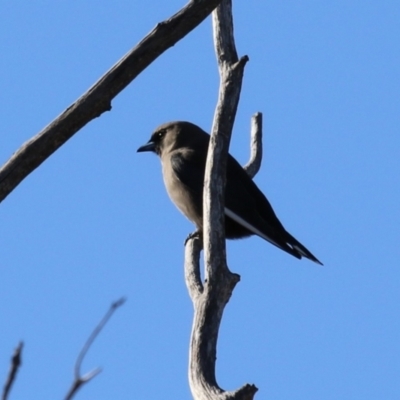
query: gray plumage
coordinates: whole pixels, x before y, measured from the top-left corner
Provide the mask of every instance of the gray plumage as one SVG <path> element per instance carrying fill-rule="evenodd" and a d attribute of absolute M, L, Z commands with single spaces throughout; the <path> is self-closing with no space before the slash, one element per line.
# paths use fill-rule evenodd
<path fill-rule="evenodd" d="M 161 157 L 164 182 L 168 193 L 171 199 L 182 213 L 195 224 L 200 235 L 203 229 L 202 203 L 203 199 L 203 187 L 205 167 L 209 141 L 210 136 L 199 127 L 189 122 L 178 121 L 164 124 L 158 127 L 152 135 L 148 143 L 138 149 L 138 152 L 152 151 Z M 228 154 L 227 167 L 227 177 L 225 199 L 225 234 L 227 239 L 237 239 L 256 234 L 279 248 L 300 259 L 304 257 L 322 265 L 316 257 L 291 235 L 287 232 L 275 214 L 269 202 L 261 191 L 236 160 Z"/>

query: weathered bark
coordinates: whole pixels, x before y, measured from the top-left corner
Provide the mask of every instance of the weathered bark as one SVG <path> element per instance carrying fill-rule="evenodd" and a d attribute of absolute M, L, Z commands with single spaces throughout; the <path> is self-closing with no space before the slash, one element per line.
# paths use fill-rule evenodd
<path fill-rule="evenodd" d="M 119 61 L 84 94 L 38 134 L 22 145 L 0 169 L 0 202 L 4 200 L 20 182 L 24 179 L 61 146 L 92 119 L 99 117 L 102 113 L 111 109 L 111 101 L 115 97 L 161 54 L 175 44 L 204 20 L 222 0 L 192 0 L 183 8 L 169 19 L 160 23 L 135 47 Z"/>
<path fill-rule="evenodd" d="M 244 67 L 248 60 L 247 56 L 238 59 L 234 43 L 231 4 L 231 0 L 224 0 L 213 13 L 214 42 L 220 73 L 220 86 L 218 103 L 216 108 L 208 153 L 204 185 L 203 205 L 204 230 L 203 235 L 205 275 L 204 284 L 201 280 L 199 260 L 202 244 L 198 238 L 192 238 L 187 243 L 185 251 L 185 274 L 186 282 L 194 307 L 194 318 L 190 345 L 189 378 L 190 387 L 195 400 L 220 400 L 224 399 L 247 400 L 253 399 L 257 389 L 254 385 L 247 384 L 235 391 L 225 391 L 218 385 L 215 374 L 216 353 L 218 334 L 224 308 L 229 300 L 235 286 L 240 279 L 239 275 L 230 272 L 227 266 L 224 230 L 224 198 L 226 175 L 226 162 L 233 125 L 239 100 Z M 255 138 L 260 129 L 252 129 L 253 142 L 251 159 L 246 168 L 250 176 L 255 174 L 260 166 L 261 156 L 259 142 Z M 256 121 L 261 122 L 261 114 Z"/>

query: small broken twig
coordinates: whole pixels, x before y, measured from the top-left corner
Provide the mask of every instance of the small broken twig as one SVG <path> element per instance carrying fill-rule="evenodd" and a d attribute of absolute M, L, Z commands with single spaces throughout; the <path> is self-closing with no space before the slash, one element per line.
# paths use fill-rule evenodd
<path fill-rule="evenodd" d="M 11 363 L 9 373 L 7 379 L 5 383 L 3 392 L 2 396 L 2 400 L 7 400 L 9 394 L 12 386 L 15 380 L 17 373 L 22 362 L 21 361 L 21 355 L 23 347 L 23 342 L 21 341 L 18 346 L 17 346 L 11 359 Z"/>
<path fill-rule="evenodd" d="M 252 178 L 257 174 L 261 166 L 262 158 L 263 154 L 262 143 L 262 113 L 258 112 L 252 116 L 251 121 L 251 130 L 250 159 L 248 163 L 243 167 L 249 176 Z"/>

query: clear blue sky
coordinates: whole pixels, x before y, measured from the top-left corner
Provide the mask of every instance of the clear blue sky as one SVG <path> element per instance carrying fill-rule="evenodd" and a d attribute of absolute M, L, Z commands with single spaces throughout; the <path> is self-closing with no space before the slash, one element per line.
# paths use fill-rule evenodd
<path fill-rule="evenodd" d="M 238 53 L 250 56 L 230 152 L 242 163 L 247 162 L 250 116 L 259 110 L 264 113 L 265 157 L 256 181 L 267 195 L 286 228 L 324 262 L 324 267 L 296 259 L 257 238 L 228 243 L 228 266 L 243 277 L 227 307 L 220 333 L 217 370 L 220 386 L 231 390 L 249 381 L 259 387 L 258 399 L 357 400 L 400 399 L 400 372 L 400 234 L 400 1 L 292 1 L 235 2 L 234 13 Z M 128 299 L 95 343 L 83 364 L 83 373 L 99 365 L 105 370 L 79 393 L 77 399 L 190 399 L 187 377 L 188 344 L 193 310 L 183 279 L 183 240 L 194 228 L 171 204 L 163 187 L 159 159 L 149 154 L 136 154 L 136 149 L 147 141 L 153 129 L 162 122 L 179 119 L 188 120 L 210 130 L 219 83 L 208 20 L 154 63 L 113 101 L 113 109 L 85 127 L 29 177 L 0 206 L 0 382 L 4 382 L 13 349 L 22 338 L 25 342 L 22 367 L 10 399 L 62 399 L 71 382 L 74 362 L 83 343 L 111 302 L 124 295 Z M 157 24 L 185 4 L 180 1 L 29 2 L 17 0 L 0 3 L 0 160 L 2 164 L 23 143 L 52 121 Z"/>

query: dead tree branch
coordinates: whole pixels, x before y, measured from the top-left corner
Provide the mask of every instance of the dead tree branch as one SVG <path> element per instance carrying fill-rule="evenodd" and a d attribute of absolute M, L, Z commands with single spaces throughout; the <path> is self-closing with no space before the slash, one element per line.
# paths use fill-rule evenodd
<path fill-rule="evenodd" d="M 250 154 L 250 158 L 248 163 L 243 167 L 249 176 L 252 178 L 257 174 L 261 166 L 262 158 L 263 154 L 262 143 L 262 113 L 258 112 L 252 116 L 251 123 L 251 135 Z"/>
<path fill-rule="evenodd" d="M 4 200 L 20 182 L 24 179 L 61 146 L 92 119 L 99 117 L 102 113 L 111 109 L 111 101 L 115 97 L 161 54 L 180 40 L 204 20 L 222 0 L 192 0 L 183 8 L 169 19 L 158 24 L 150 33 L 119 61 L 84 94 L 46 127 L 35 136 L 22 145 L 0 169 L 0 202 Z"/>
<path fill-rule="evenodd" d="M 15 380 L 17 373 L 22 362 L 21 359 L 21 355 L 23 347 L 23 342 L 20 342 L 18 346 L 17 346 L 11 359 L 11 361 L 10 370 L 6 381 L 4 387 L 2 396 L 2 400 L 7 400 L 9 394 L 12 386 Z"/>
<path fill-rule="evenodd" d="M 82 386 L 83 384 L 87 383 L 97 375 L 101 372 L 101 368 L 96 368 L 82 376 L 80 371 L 83 360 L 94 341 L 100 332 L 102 330 L 116 310 L 118 308 L 126 302 L 125 298 L 121 298 L 121 299 L 111 304 L 111 306 L 97 326 L 95 328 L 87 340 L 79 354 L 76 361 L 74 372 L 74 380 L 64 400 L 69 400 L 73 398 L 73 397 Z"/>
<path fill-rule="evenodd" d="M 235 391 L 228 392 L 219 387 L 215 374 L 216 352 L 219 328 L 225 306 L 229 300 L 235 286 L 240 279 L 239 275 L 231 273 L 227 267 L 226 258 L 224 217 L 225 177 L 226 163 L 231 135 L 238 104 L 245 64 L 248 60 L 247 56 L 238 59 L 234 42 L 231 4 L 231 0 L 224 0 L 213 13 L 214 42 L 220 73 L 220 85 L 218 102 L 215 113 L 206 166 L 203 200 L 205 277 L 203 285 L 200 276 L 199 255 L 202 247 L 198 238 L 190 239 L 186 245 L 185 272 L 186 282 L 194 307 L 194 318 L 191 337 L 189 368 L 189 381 L 192 394 L 195 400 L 219 400 L 223 399 L 252 400 L 258 388 L 248 384 Z M 257 171 L 256 160 L 258 156 L 249 162 L 248 170 Z M 252 153 L 256 157 L 258 145 Z"/>

